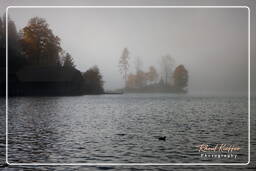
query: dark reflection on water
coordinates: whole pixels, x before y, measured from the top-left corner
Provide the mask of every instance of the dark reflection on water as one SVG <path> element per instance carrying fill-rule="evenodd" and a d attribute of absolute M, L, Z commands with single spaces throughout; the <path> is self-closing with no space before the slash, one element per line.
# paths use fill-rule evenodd
<path fill-rule="evenodd" d="M 205 97 L 179 96 L 159 94 L 146 94 L 138 95 L 131 94 L 127 95 L 112 95 L 92 96 L 70 97 L 53 97 L 9 98 L 9 162 L 31 162 L 59 162 L 63 163 L 90 162 L 104 162 L 108 163 L 117 162 L 125 163 L 130 162 L 155 162 L 159 163 L 180 162 L 247 162 L 247 114 L 248 110 L 246 97 Z M 195 146 L 203 143 L 210 144 L 221 143 L 238 145 L 241 149 L 237 159 L 202 159 Z M 119 167 L 105 166 L 99 166 L 95 167 L 75 167 L 84 170 L 114 170 Z M 159 141 L 158 136 L 167 136 L 166 141 Z M 164 170 L 169 167 L 160 166 L 162 167 L 148 167 L 148 169 L 161 168 Z M 40 170 L 47 170 L 48 167 L 36 167 Z M 134 169 L 139 170 L 144 167 L 134 166 Z M 131 169 L 132 167 L 126 166 L 121 169 Z M 63 167 L 55 167 L 56 170 L 62 170 Z M 0 150 L 3 155 L 5 150 Z M 3 107 L 5 105 L 1 105 L 1 112 Z M 69 167 L 72 171 L 73 167 Z"/>

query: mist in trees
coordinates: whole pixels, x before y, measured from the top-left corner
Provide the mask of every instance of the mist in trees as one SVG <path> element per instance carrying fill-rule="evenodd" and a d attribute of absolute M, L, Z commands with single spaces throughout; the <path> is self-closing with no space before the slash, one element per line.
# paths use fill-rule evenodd
<path fill-rule="evenodd" d="M 45 19 L 36 17 L 30 19 L 27 25 L 18 32 L 14 22 L 8 17 L 8 71 L 9 91 L 9 95 L 68 95 L 91 94 L 99 94 L 104 92 L 102 77 L 99 70 L 96 66 L 90 69 L 83 74 L 75 68 L 74 60 L 70 53 L 64 51 L 61 46 L 61 39 L 53 33 Z M 0 20 L 1 64 L 1 91 L 1 95 L 5 95 L 5 65 L 6 61 L 5 50 L 6 49 L 5 42 L 5 19 L 0 19 Z"/>
<path fill-rule="evenodd" d="M 165 85 L 167 86 L 167 85 L 172 83 L 172 76 L 175 65 L 175 60 L 169 55 L 165 55 L 161 57 L 160 63 L 160 67 L 162 71 L 161 70 L 162 74 L 162 78 L 164 82 Z"/>
<path fill-rule="evenodd" d="M 135 73 L 137 74 L 132 74 L 132 73 L 128 75 L 128 78 L 126 83 L 126 87 L 129 89 L 136 88 L 140 88 L 154 84 L 155 84 L 158 78 L 158 74 L 157 71 L 154 66 L 150 66 L 148 70 L 149 71 L 143 72 L 145 71 L 139 70 Z"/>
<path fill-rule="evenodd" d="M 68 94 L 66 95 L 79 94 L 99 94 L 104 93 L 103 85 L 104 85 L 102 74 L 97 66 L 92 67 L 83 73 L 76 69 L 74 59 L 70 53 L 61 48 L 61 39 L 54 34 L 46 20 L 38 17 L 35 17 L 30 19 L 25 27 L 19 31 L 17 31 L 14 21 L 8 18 L 8 74 L 10 95 L 15 95 L 20 94 L 24 95 L 29 94 L 29 95 L 38 94 L 39 92 L 51 95 L 54 91 L 59 93 L 56 95 Z M 169 54 L 159 57 L 159 66 L 150 65 L 146 70 L 143 70 L 143 61 L 138 57 L 135 58 L 133 65 L 131 65 L 131 57 L 128 48 L 124 48 L 118 62 L 119 70 L 125 84 L 124 92 L 174 92 L 186 92 L 188 84 L 188 72 L 184 66 L 180 65 L 175 68 L 175 61 Z M 1 75 L 1 92 L 4 92 L 5 78 L 5 19 L 0 19 Z M 25 84 L 28 85 L 29 88 L 24 88 Z M 131 72 L 132 66 L 135 73 Z M 42 75 L 47 75 L 47 77 L 42 77 Z"/>
<path fill-rule="evenodd" d="M 124 49 L 121 56 L 119 60 L 119 69 L 121 74 L 123 78 L 125 83 L 126 83 L 127 79 L 127 75 L 129 67 L 129 52 L 127 48 L 124 48 Z"/>
<path fill-rule="evenodd" d="M 187 87 L 188 83 L 188 72 L 183 65 L 178 65 L 180 66 L 177 66 L 174 72 L 174 86 L 179 89 L 183 89 Z"/>
<path fill-rule="evenodd" d="M 127 92 L 162 92 L 179 93 L 183 93 L 187 92 L 188 80 L 188 72 L 184 66 L 185 65 L 178 65 L 175 69 L 175 59 L 169 55 L 165 55 L 160 58 L 159 67 L 159 71 L 157 71 L 156 67 L 152 65 L 150 66 L 146 72 L 142 68 L 143 63 L 139 57 L 135 58 L 134 66 L 135 72 L 135 73 L 130 72 L 127 76 L 127 79 L 126 79 L 124 91 Z M 127 60 L 125 64 L 129 66 L 129 61 Z M 127 68 L 126 73 L 131 68 Z"/>
<path fill-rule="evenodd" d="M 20 41 L 18 32 L 17 31 L 14 21 L 12 21 L 9 17 L 8 19 L 8 70 L 10 74 L 13 74 L 21 68 L 26 62 L 25 58 L 22 54 Z M 4 27 L 4 34 L 3 32 L 4 38 L 4 42 L 6 38 L 5 33 L 6 28 L 5 25 L 6 22 L 4 17 L 3 29 Z M 4 58 L 4 62 L 6 57 L 5 54 L 4 55 L 2 58 Z M 5 53 L 6 48 L 4 45 L 4 53 Z M 5 42 L 4 43 L 5 45 Z"/>
<path fill-rule="evenodd" d="M 157 71 L 154 66 L 150 66 L 149 69 L 148 75 L 148 79 L 150 82 L 151 83 L 155 83 L 156 80 L 157 82 L 159 75 L 157 72 Z"/>

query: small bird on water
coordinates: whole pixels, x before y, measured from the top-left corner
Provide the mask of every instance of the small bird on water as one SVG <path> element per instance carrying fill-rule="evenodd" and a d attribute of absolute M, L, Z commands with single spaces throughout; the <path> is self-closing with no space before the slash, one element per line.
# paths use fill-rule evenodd
<path fill-rule="evenodd" d="M 157 139 L 159 140 L 166 141 L 166 136 L 162 136 Z"/>

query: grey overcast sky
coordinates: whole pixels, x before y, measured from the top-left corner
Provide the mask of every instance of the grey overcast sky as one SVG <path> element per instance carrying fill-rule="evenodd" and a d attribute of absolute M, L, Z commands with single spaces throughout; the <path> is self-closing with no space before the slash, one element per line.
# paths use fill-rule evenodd
<path fill-rule="evenodd" d="M 22 29 L 27 23 L 29 19 L 36 16 L 45 18 L 53 32 L 61 38 L 62 47 L 73 56 L 76 65 L 79 70 L 84 71 L 94 65 L 98 65 L 102 73 L 105 84 L 105 89 L 113 89 L 123 87 L 122 79 L 118 69 L 118 60 L 121 55 L 123 48 L 127 47 L 130 52 L 132 69 L 136 57 L 140 57 L 143 62 L 143 69 L 147 70 L 149 65 L 153 65 L 159 69 L 159 60 L 162 55 L 169 54 L 175 59 L 176 65 L 183 64 L 189 70 L 189 91 L 200 93 L 211 92 L 228 93 L 232 92 L 239 93 L 247 91 L 248 75 L 248 12 L 247 8 L 226 9 L 227 8 L 215 9 L 204 8 L 188 9 L 173 8 L 167 9 L 65 9 L 19 9 L 11 8 L 9 12 L 11 18 L 16 24 L 18 30 Z"/>

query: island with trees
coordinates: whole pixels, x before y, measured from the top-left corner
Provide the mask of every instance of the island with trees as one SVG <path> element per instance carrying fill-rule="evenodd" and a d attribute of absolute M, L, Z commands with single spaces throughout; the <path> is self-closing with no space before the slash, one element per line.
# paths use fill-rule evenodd
<path fill-rule="evenodd" d="M 151 93 L 155 92 L 178 93 L 186 93 L 188 84 L 188 72 L 184 65 L 178 65 L 175 69 L 175 63 L 173 58 L 169 55 L 165 55 L 160 58 L 160 74 L 157 70 L 153 65 L 148 67 L 148 71 L 143 71 L 142 66 L 142 62 L 138 56 L 135 60 L 135 73 L 130 73 L 128 74 L 130 66 L 129 62 L 131 58 L 130 58 L 128 49 L 125 47 L 119 61 L 119 66 L 120 72 L 124 79 L 125 87 L 121 90 L 125 92 L 138 93 Z"/>
<path fill-rule="evenodd" d="M 31 18 L 26 26 L 18 32 L 14 22 L 8 17 L 8 61 L 6 61 L 6 25 L 5 17 L 0 18 L 0 88 L 0 95 L 5 97 L 6 87 L 6 62 L 8 63 L 8 96 L 59 96 L 74 95 L 97 94 L 105 94 L 103 87 L 104 83 L 102 75 L 99 68 L 95 65 L 83 72 L 79 71 L 75 66 L 73 57 L 61 47 L 61 39 L 53 33 L 45 19 L 37 17 Z M 183 93 L 187 92 L 188 76 L 188 72 L 183 65 L 179 65 L 174 70 L 174 62 L 172 56 L 166 55 L 161 58 L 161 72 L 160 74 L 154 66 L 150 66 L 146 72 L 141 69 L 141 60 L 137 57 L 135 64 L 135 73 L 129 72 L 130 66 L 130 53 L 125 47 L 119 61 L 119 68 L 125 83 L 125 87 L 116 91 L 128 93 L 133 92 L 139 93 L 142 92 L 156 92 Z"/>

